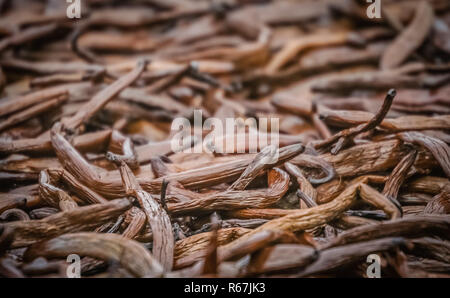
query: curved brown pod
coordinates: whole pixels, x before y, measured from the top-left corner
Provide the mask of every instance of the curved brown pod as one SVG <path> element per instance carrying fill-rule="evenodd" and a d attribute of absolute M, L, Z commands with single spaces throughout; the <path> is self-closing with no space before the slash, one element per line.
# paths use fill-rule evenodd
<path fill-rule="evenodd" d="M 51 257 L 60 257 L 65 258 L 71 254 L 77 254 L 107 260 L 114 260 L 118 262 L 133 275 L 136 277 L 160 277 L 163 272 L 163 268 L 144 246 L 134 241 L 115 234 L 83 233 L 76 233 L 72 234 L 66 234 L 31 246 L 26 252 L 24 258 L 31 260 L 38 256 Z"/>

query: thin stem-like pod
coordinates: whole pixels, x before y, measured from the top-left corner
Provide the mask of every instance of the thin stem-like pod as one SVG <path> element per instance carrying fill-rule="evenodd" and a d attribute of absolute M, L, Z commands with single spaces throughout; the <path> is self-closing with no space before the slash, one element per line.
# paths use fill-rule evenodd
<path fill-rule="evenodd" d="M 290 214 L 277 219 L 274 219 L 259 227 L 242 237 L 226 245 L 225 244 L 226 249 L 230 249 L 252 235 L 264 230 L 277 230 L 293 232 L 303 231 L 326 223 L 333 220 L 350 206 L 356 199 L 362 185 L 358 183 L 350 186 L 341 193 L 337 198 L 330 202 L 316 207 L 298 210 Z"/>
<path fill-rule="evenodd" d="M 331 145 L 331 153 L 336 154 L 351 140 L 357 135 L 361 133 L 369 131 L 375 128 L 382 122 L 390 108 L 394 99 L 396 95 L 396 91 L 392 88 L 387 94 L 384 101 L 382 106 L 376 115 L 367 123 L 354 127 L 344 130 L 336 134 L 332 137 L 315 145 L 316 150 L 317 149 L 325 148 Z"/>
<path fill-rule="evenodd" d="M 7 193 L 8 194 L 0 194 L 0 212 L 3 212 L 9 209 L 16 208 L 30 207 L 34 207 L 38 205 L 42 202 L 42 199 L 37 195 L 27 195 Z"/>
<path fill-rule="evenodd" d="M 11 218 L 15 219 L 13 220 L 25 221 L 30 220 L 30 216 L 24 211 L 20 209 L 12 208 L 14 209 L 9 209 L 1 213 L 0 218 L 0 220 L 5 221 L 10 221 Z"/>
<path fill-rule="evenodd" d="M 152 229 L 153 237 L 153 253 L 155 257 L 162 265 L 166 271 L 170 271 L 173 265 L 174 245 L 174 237 L 170 218 L 167 213 L 157 201 L 147 192 L 143 191 L 136 178 L 127 165 L 123 161 L 120 168 L 122 179 L 126 189 L 127 194 L 132 195 L 137 198 L 143 210 Z"/>
<path fill-rule="evenodd" d="M 207 253 L 211 237 L 213 232 L 205 232 L 188 237 L 182 240 L 177 241 L 175 248 L 175 261 L 174 268 L 183 268 L 192 264 L 204 258 L 205 254 Z M 226 228 L 218 230 L 217 240 L 218 246 L 223 245 L 228 243 L 242 236 L 251 231 L 250 229 L 242 228 Z"/>
<path fill-rule="evenodd" d="M 434 157 L 439 163 L 448 178 L 450 178 L 450 147 L 444 142 L 440 140 L 423 134 L 418 132 L 406 132 L 398 134 L 398 135 L 403 141 L 412 143 L 417 144 L 424 147 L 431 152 Z"/>
<path fill-rule="evenodd" d="M 124 89 L 130 85 L 136 80 L 137 80 L 147 66 L 147 62 L 144 60 L 139 62 L 134 70 L 127 74 L 122 77 L 109 86 L 98 93 L 76 113 L 76 114 L 69 118 L 63 119 L 63 125 L 66 130 L 73 131 L 88 120 Z"/>
<path fill-rule="evenodd" d="M 83 255 L 104 260 L 112 260 L 118 262 L 133 275 L 136 277 L 159 277 L 163 274 L 163 269 L 161 265 L 148 251 L 144 246 L 134 241 L 115 234 L 83 233 L 76 233 L 72 234 L 66 234 L 31 246 L 26 252 L 24 258 L 31 260 L 38 256 L 51 257 L 60 257 L 65 258 L 71 254 Z"/>
<path fill-rule="evenodd" d="M 310 175 L 308 178 L 309 182 L 313 184 L 320 184 L 328 182 L 332 180 L 336 176 L 336 172 L 332 164 L 331 164 L 326 160 L 320 156 L 316 156 L 305 154 L 301 154 L 291 160 L 290 163 L 299 167 L 303 169 L 306 168 L 319 169 L 324 174 L 324 178 L 317 178 Z"/>
<path fill-rule="evenodd" d="M 63 190 L 53 185 L 49 174 L 47 170 L 43 170 L 45 171 L 41 171 L 39 178 L 39 191 L 40 195 L 45 202 L 52 207 L 56 207 L 63 211 L 67 211 L 75 209 L 78 207 L 78 204 Z"/>
<path fill-rule="evenodd" d="M 399 35 L 394 41 L 386 50 L 383 55 L 380 62 L 380 67 L 383 69 L 391 69 L 400 65 L 417 49 L 418 49 L 427 37 L 431 29 L 434 22 L 434 14 L 432 6 L 426 1 L 421 1 L 417 6 L 414 18 L 406 29 L 402 32 Z"/>

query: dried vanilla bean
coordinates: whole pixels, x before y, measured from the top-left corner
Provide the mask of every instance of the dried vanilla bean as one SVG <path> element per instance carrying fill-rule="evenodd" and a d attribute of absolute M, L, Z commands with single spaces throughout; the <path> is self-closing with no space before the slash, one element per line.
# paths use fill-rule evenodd
<path fill-rule="evenodd" d="M 65 129 L 73 131 L 90 118 L 108 102 L 116 96 L 124 89 L 138 79 L 147 66 L 147 62 L 144 60 L 138 62 L 137 67 L 132 71 L 126 75 L 119 79 L 109 86 L 98 93 L 84 106 L 73 116 L 69 118 L 63 120 L 63 124 Z"/>
<path fill-rule="evenodd" d="M 190 196 L 197 196 L 199 199 L 192 199 L 188 201 L 172 204 L 168 204 L 168 208 L 171 214 L 178 215 L 188 213 L 198 213 L 216 210 L 222 210 L 239 209 L 251 207 L 255 207 L 264 208 L 272 205 L 278 201 L 287 191 L 289 183 L 289 176 L 282 170 L 276 168 L 269 171 L 268 176 L 268 180 L 269 188 L 260 190 L 250 190 L 244 191 L 228 190 L 210 195 L 202 196 L 194 193 Z"/>
<path fill-rule="evenodd" d="M 39 192 L 42 199 L 49 205 L 53 207 L 58 207 L 63 211 L 67 211 L 75 209 L 78 207 L 77 203 L 63 190 L 53 185 L 48 171 L 44 170 L 45 171 L 41 171 L 39 179 Z"/>
<path fill-rule="evenodd" d="M 0 53 L 11 47 L 16 47 L 29 42 L 49 35 L 54 32 L 58 28 L 57 24 L 50 24 L 46 25 L 39 26 L 31 27 L 20 32 L 7 38 L 3 39 L 0 43 Z"/>
<path fill-rule="evenodd" d="M 402 216 L 402 210 L 400 204 L 392 199 L 380 193 L 366 184 L 362 184 L 360 194 L 362 199 L 368 202 L 378 208 L 382 210 L 392 219 L 398 218 Z"/>
<path fill-rule="evenodd" d="M 343 233 L 323 246 L 324 250 L 326 248 L 348 244 L 386 237 L 397 237 L 401 235 L 405 237 L 419 237 L 425 235 L 436 235 L 448 240 L 448 231 L 450 228 L 450 220 L 448 217 L 436 215 L 428 215 L 426 216 L 421 216 L 397 219 L 395 220 L 383 222 L 377 225 L 368 225 L 355 228 L 347 231 Z"/>
<path fill-rule="evenodd" d="M 0 65 L 0 92 L 2 91 L 6 83 L 6 78 L 3 71 L 2 67 Z"/>
<path fill-rule="evenodd" d="M 415 132 L 407 132 L 403 133 L 400 133 L 399 136 L 404 141 L 412 143 L 417 144 L 424 147 L 430 151 L 438 162 L 448 177 L 450 177 L 450 149 L 448 145 L 440 140 L 432 137 L 427 136 L 421 133 Z"/>
<path fill-rule="evenodd" d="M 19 123 L 24 122 L 28 120 L 60 105 L 67 100 L 67 95 L 63 95 L 56 98 L 40 104 L 38 104 L 20 112 L 14 114 L 10 116 L 6 119 L 0 122 L 0 132 L 10 127 Z"/>
<path fill-rule="evenodd" d="M 57 181 L 61 181 L 66 185 L 82 199 L 86 202 L 95 204 L 108 202 L 107 200 L 92 190 L 81 183 L 74 177 L 71 174 L 64 170 L 54 169 L 50 169 L 46 171 L 48 171 L 48 175 L 50 175 L 52 180 Z"/>
<path fill-rule="evenodd" d="M 301 193 L 306 195 L 312 202 L 314 204 L 316 203 L 317 193 L 316 191 L 310 183 L 306 178 L 298 167 L 288 162 L 287 161 L 284 166 L 289 173 L 297 178 L 297 181 L 300 188 Z M 313 206 L 309 206 L 307 207 L 311 207 Z"/>
<path fill-rule="evenodd" d="M 130 202 L 125 199 L 108 202 L 108 203 L 81 207 L 52 215 L 40 220 L 32 221 L 14 222 L 3 224 L 14 231 L 14 241 L 10 246 L 15 248 L 28 246 L 34 243 L 69 232 L 74 232 L 96 227 L 115 218 L 130 208 Z"/>
<path fill-rule="evenodd" d="M 205 233 L 197 234 L 184 239 L 177 242 L 175 248 L 175 259 L 174 268 L 182 268 L 191 265 L 202 258 L 203 258 L 209 246 L 209 241 L 210 241 L 212 232 L 207 232 Z M 218 245 L 223 245 L 232 241 L 251 231 L 250 229 L 240 228 L 227 228 L 218 230 L 218 238 L 217 236 Z"/>
<path fill-rule="evenodd" d="M 389 69 L 397 67 L 403 62 L 421 45 L 428 35 L 429 31 L 431 30 L 434 19 L 434 14 L 432 6 L 426 1 L 421 1 L 417 7 L 414 19 L 413 19 L 409 25 L 386 50 L 381 59 L 380 65 L 382 69 Z"/>
<path fill-rule="evenodd" d="M 345 190 L 335 199 L 329 203 L 315 207 L 306 209 L 302 209 L 277 219 L 272 220 L 240 238 L 224 246 L 229 249 L 243 241 L 247 238 L 256 233 L 263 230 L 278 230 L 294 232 L 301 231 L 320 225 L 327 223 L 335 218 L 352 204 L 360 190 L 361 184 L 354 184 Z"/>
<path fill-rule="evenodd" d="M 26 251 L 25 258 L 31 260 L 37 256 L 53 257 L 66 257 L 71 254 L 78 254 L 106 260 L 114 260 L 118 262 L 132 274 L 137 277 L 160 277 L 163 271 L 162 267 L 154 257 L 140 244 L 132 240 L 127 239 L 119 235 L 113 234 L 85 233 L 75 233 L 73 234 L 67 234 L 39 243 L 33 245 Z"/>
<path fill-rule="evenodd" d="M 266 168 L 274 159 L 276 152 L 277 154 L 277 149 L 273 146 L 267 146 L 262 150 L 248 166 L 239 178 L 230 186 L 228 190 L 233 190 L 235 191 L 244 190 L 258 174 Z"/>
<path fill-rule="evenodd" d="M 397 197 L 401 186 L 407 177 L 408 172 L 411 167 L 414 163 L 418 152 L 414 150 L 405 156 L 393 170 L 391 174 L 388 178 L 386 182 L 385 186 L 383 190 L 383 195 L 387 196 L 396 206 L 400 206 Z"/>
<path fill-rule="evenodd" d="M 135 150 L 134 145 L 130 138 L 123 137 L 119 132 L 113 131 L 111 138 L 111 142 L 117 142 L 121 144 L 121 148 L 122 154 L 116 154 L 110 151 L 106 154 L 106 158 L 110 161 L 117 163 L 124 161 L 130 168 L 134 169 L 139 168 L 139 164 L 137 156 Z"/>
<path fill-rule="evenodd" d="M 132 239 L 136 238 L 144 226 L 146 222 L 146 215 L 143 211 L 136 207 L 132 207 L 131 209 L 127 211 L 126 215 L 125 222 L 129 222 L 127 227 L 122 234 L 123 236 L 127 238 Z"/>
<path fill-rule="evenodd" d="M 347 266 L 353 263 L 367 258 L 367 256 L 374 252 L 391 251 L 398 247 L 406 249 L 411 246 L 411 243 L 404 239 L 396 237 L 398 238 L 384 238 L 360 243 L 345 245 L 338 247 L 333 247 L 319 252 L 319 259 L 296 274 L 297 277 L 316 276 L 327 271 L 331 271 L 336 270 L 342 266 Z"/>
<path fill-rule="evenodd" d="M 333 179 L 336 175 L 335 169 L 332 164 L 331 164 L 320 156 L 315 156 L 306 154 L 302 154 L 294 158 L 289 162 L 300 167 L 312 168 L 316 168 L 325 174 L 323 178 L 316 178 L 312 176 L 312 175 L 308 177 L 309 182 L 313 184 L 320 184 L 325 183 Z"/>
<path fill-rule="evenodd" d="M 23 139 L 8 141 L 0 141 L 0 153 L 4 154 L 23 153 L 32 155 L 41 154 L 49 154 L 54 153 L 50 139 L 44 138 L 36 138 L 34 139 Z M 102 151 L 106 146 L 110 139 L 111 134 L 111 130 L 104 130 L 102 131 L 88 133 L 74 137 L 73 140 L 73 145 L 82 152 L 90 151 L 91 152 Z"/>
<path fill-rule="evenodd" d="M 10 221 L 11 218 L 14 218 L 16 220 L 23 221 L 30 220 L 30 218 L 28 214 L 24 211 L 20 209 L 18 209 L 12 208 L 14 209 L 9 209 L 1 213 L 0 218 L 1 221 Z"/>
<path fill-rule="evenodd" d="M 65 277 L 70 264 L 65 259 L 72 253 L 80 254 L 82 277 L 188 277 L 229 278 L 252 277 L 367 277 L 367 255 L 374 253 L 382 257 L 382 277 L 448 277 L 450 141 L 450 57 L 448 15 L 450 4 L 443 0 L 384 1 L 381 7 L 382 19 L 368 17 L 378 5 L 361 0 L 309 1 L 245 1 L 139 0 L 134 3 L 112 0 L 82 1 L 82 20 L 68 23 L 66 5 L 59 0 L 39 1 L 0 1 L 0 182 L 0 276 L 5 277 Z M 223 153 L 218 150 L 220 142 L 227 147 Z M 172 145 L 183 142 L 183 150 Z"/>
<path fill-rule="evenodd" d="M 31 207 L 38 205 L 41 203 L 41 199 L 39 196 L 35 196 L 18 194 L 12 194 L 8 193 L 10 194 L 1 194 L 0 197 L 0 212 L 2 212 L 6 210 L 14 208 Z"/>
<path fill-rule="evenodd" d="M 54 87 L 32 92 L 26 95 L 20 96 L 17 98 L 12 98 L 7 100 L 3 100 L 0 104 L 0 116 L 4 116 L 23 109 L 35 104 L 41 103 L 45 101 L 59 97 L 66 94 L 69 90 L 69 86 L 57 86 L 59 87 Z"/>
<path fill-rule="evenodd" d="M 357 135 L 361 133 L 369 131 L 373 129 L 380 124 L 386 115 L 389 110 L 396 95 L 396 90 L 392 89 L 387 92 L 383 105 L 375 116 L 368 123 L 357 126 L 341 132 L 326 140 L 315 145 L 315 148 L 319 149 L 326 147 L 331 146 L 331 154 L 337 154 L 340 150 L 343 147 L 352 139 Z"/>

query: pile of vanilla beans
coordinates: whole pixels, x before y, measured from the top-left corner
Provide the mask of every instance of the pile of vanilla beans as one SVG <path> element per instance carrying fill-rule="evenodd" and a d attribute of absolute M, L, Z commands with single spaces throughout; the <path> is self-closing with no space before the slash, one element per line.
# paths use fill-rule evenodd
<path fill-rule="evenodd" d="M 133 1 L 81 0 L 81 19 L 68 19 L 66 0 L 0 0 L 0 277 L 68 277 L 69 255 L 79 255 L 81 277 L 369 277 L 367 256 L 379 255 L 381 277 L 450 277 L 450 2 L 446 0 L 382 0 L 380 18 L 368 18 L 366 1 L 348 0 L 137 0 Z M 193 122 L 194 110 L 201 110 L 204 118 L 279 119 L 279 147 L 239 143 L 227 154 L 213 152 L 193 153 L 172 151 L 172 120 L 183 117 Z M 275 153 L 279 156 L 276 163 L 266 163 Z"/>

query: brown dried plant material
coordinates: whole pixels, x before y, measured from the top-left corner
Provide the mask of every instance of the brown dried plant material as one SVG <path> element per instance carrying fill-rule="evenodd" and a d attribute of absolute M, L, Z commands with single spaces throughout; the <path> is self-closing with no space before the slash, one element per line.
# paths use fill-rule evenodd
<path fill-rule="evenodd" d="M 67 211 L 75 209 L 78 207 L 77 203 L 63 190 L 53 185 L 48 171 L 44 170 L 45 171 L 41 171 L 39 179 L 39 192 L 41 197 L 48 205 L 59 208 L 62 211 Z"/>
<path fill-rule="evenodd" d="M 23 139 L 8 141 L 0 141 L 0 153 L 5 154 L 22 153 L 34 155 L 41 154 L 50 154 L 54 153 L 50 139 L 40 138 L 36 138 L 34 139 Z M 82 152 L 92 152 L 101 151 L 106 148 L 111 136 L 111 130 L 103 130 L 101 131 L 79 135 L 73 138 L 73 146 Z"/>
<path fill-rule="evenodd" d="M 217 240 L 218 230 L 220 226 L 217 213 L 213 213 L 211 216 L 212 230 L 209 247 L 204 259 L 203 269 L 202 276 L 215 276 L 217 273 L 218 262 L 217 247 Z"/>
<path fill-rule="evenodd" d="M 396 90 L 392 89 L 388 91 L 388 92 L 384 101 L 383 105 L 375 116 L 368 123 L 359 125 L 359 126 L 344 130 L 327 140 L 315 145 L 315 148 L 318 149 L 326 147 L 331 146 L 331 154 L 337 154 L 342 147 L 343 147 L 358 134 L 369 131 L 373 129 L 380 124 L 386 115 L 389 110 L 396 95 Z"/>
<path fill-rule="evenodd" d="M 103 107 L 112 99 L 116 96 L 124 89 L 130 85 L 136 80 L 137 80 L 142 73 L 145 69 L 147 65 L 147 61 L 143 60 L 144 61 L 139 61 L 135 69 L 126 75 L 122 77 L 106 88 L 101 91 L 97 94 L 84 106 L 73 116 L 62 121 L 65 129 L 73 131 L 90 118 L 96 113 Z"/>
<path fill-rule="evenodd" d="M 139 233 L 145 225 L 146 221 L 146 214 L 140 209 L 136 207 L 132 207 L 131 209 L 126 212 L 126 217 L 123 222 L 128 222 L 128 224 L 126 228 L 122 234 L 122 236 L 129 239 L 133 239 L 137 237 Z"/>
<path fill-rule="evenodd" d="M 33 92 L 26 95 L 21 96 L 17 98 L 12 98 L 8 100 L 5 100 L 0 103 L 0 116 L 4 116 L 28 107 L 33 105 L 47 101 L 67 94 L 69 87 L 67 86 L 59 86 Z"/>
<path fill-rule="evenodd" d="M 111 141 L 110 146 L 117 142 L 116 147 L 120 145 L 120 150 L 122 154 L 117 154 L 110 151 L 106 153 L 106 159 L 117 164 L 122 161 L 126 163 L 130 168 L 135 169 L 139 168 L 139 163 L 135 149 L 133 144 L 130 138 L 126 138 L 117 131 L 113 131 L 111 137 Z"/>
<path fill-rule="evenodd" d="M 265 168 L 269 167 L 271 161 L 275 159 L 275 154 L 277 153 L 277 149 L 273 146 L 268 146 L 261 150 L 261 151 L 255 158 L 248 166 L 238 179 L 230 186 L 228 190 L 232 190 L 236 191 L 243 190 L 250 184 L 253 179 L 262 172 Z"/>
<path fill-rule="evenodd" d="M 121 2 L 97 0 L 83 2 L 82 19 L 67 23 L 66 6 L 59 1 L 0 1 L 0 245 L 0 277 L 63 277 L 68 265 L 63 259 L 72 253 L 82 254 L 81 271 L 83 277 L 365 277 L 366 254 L 382 253 L 382 277 L 444 277 L 449 270 L 448 213 L 450 102 L 448 40 L 448 0 L 386 1 L 382 6 L 383 19 L 368 19 L 364 1 L 228 1 L 221 3 L 187 0 Z M 212 116 L 227 128 L 223 136 L 214 135 L 214 144 L 233 145 L 229 153 L 205 152 L 203 141 L 214 129 L 203 127 Z M 172 150 L 172 143 L 178 135 L 172 124 L 184 117 L 191 125 L 190 134 L 196 141 L 186 143 L 183 151 Z M 231 131 L 225 123 L 230 118 L 257 122 Z M 251 141 L 258 131 L 257 143 Z M 276 149 L 273 137 L 279 137 Z"/>
<path fill-rule="evenodd" d="M 85 233 L 76 233 L 72 234 L 67 234 L 33 245 L 26 251 L 25 258 L 31 260 L 37 256 L 54 257 L 65 257 L 71 254 L 75 254 L 84 255 L 105 260 L 113 260 L 118 262 L 135 277 L 159 277 L 163 274 L 163 269 L 161 265 L 142 245 L 132 240 L 127 239 L 119 235 L 113 234 Z"/>
<path fill-rule="evenodd" d="M 296 56 L 300 52 L 311 48 L 323 46 L 332 46 L 346 43 L 353 40 L 358 40 L 358 35 L 346 32 L 334 32 L 332 33 L 314 34 L 310 36 L 306 36 L 296 40 L 293 40 L 286 44 L 286 46 L 277 53 L 268 64 L 266 68 L 266 72 L 270 74 L 276 72 L 290 60 Z M 362 39 L 360 38 L 360 43 L 362 43 Z"/>
<path fill-rule="evenodd" d="M 201 260 L 205 255 L 207 253 L 211 237 L 213 232 L 206 232 L 195 235 L 189 237 L 184 239 L 177 242 L 175 248 L 175 261 L 174 268 L 180 268 L 188 266 L 199 260 Z M 217 232 L 217 241 L 218 245 L 223 245 L 232 241 L 251 231 L 250 229 L 242 228 L 227 228 L 223 229 L 219 229 Z"/>
<path fill-rule="evenodd" d="M 192 198 L 188 201 L 178 203 L 168 204 L 168 209 L 172 215 L 203 213 L 208 211 L 219 210 L 226 210 L 239 209 L 251 207 L 264 208 L 274 204 L 285 194 L 288 189 L 290 180 L 287 173 L 277 168 L 276 168 L 269 171 L 268 176 L 269 189 L 238 191 L 234 190 L 234 189 L 208 195 L 202 195 L 193 193 L 189 194 Z"/>
<path fill-rule="evenodd" d="M 450 124 L 450 118 L 448 115 L 442 116 L 418 116 L 414 115 L 412 116 L 403 116 L 391 119 L 385 119 L 380 123 L 380 127 L 389 131 L 396 132 L 415 130 L 446 130 Z M 363 111 L 355 111 L 333 110 L 326 109 L 320 112 L 320 115 L 323 120 L 330 125 L 342 127 L 357 125 L 367 122 L 374 116 L 372 113 Z"/>
<path fill-rule="evenodd" d="M 439 163 L 448 178 L 450 178 L 450 149 L 448 145 L 442 141 L 438 139 L 424 135 L 424 134 L 416 132 L 406 132 L 404 133 L 400 133 L 400 138 L 405 141 L 412 143 L 417 144 L 424 147 L 432 153 L 434 157 Z"/>
<path fill-rule="evenodd" d="M 335 165 L 331 164 L 321 156 L 317 156 L 305 154 L 301 154 L 291 160 L 290 163 L 291 163 L 302 168 L 310 168 L 319 170 L 322 174 L 323 178 L 317 178 L 312 175 L 308 177 L 308 181 L 313 184 L 322 184 L 328 182 L 333 179 L 336 175 L 335 169 Z"/>
<path fill-rule="evenodd" d="M 405 156 L 393 170 L 386 182 L 385 186 L 383 190 L 383 194 L 397 206 L 400 206 L 397 197 L 401 186 L 407 177 L 408 172 L 414 163 L 418 152 L 414 150 Z"/>
<path fill-rule="evenodd" d="M 60 106 L 63 102 L 67 100 L 67 96 L 65 95 L 59 97 L 40 104 L 35 105 L 29 108 L 18 113 L 12 115 L 6 119 L 0 122 L 0 131 L 3 131 L 8 128 L 12 126 L 26 121 L 34 117 L 44 113 L 53 108 Z"/>
<path fill-rule="evenodd" d="M 226 247 L 219 247 L 217 253 L 218 251 L 218 257 L 220 262 L 235 258 L 239 258 L 252 253 L 271 244 L 279 242 L 280 243 L 297 243 L 299 242 L 295 235 L 291 233 L 287 232 L 283 232 L 268 230 L 264 230 L 254 234 L 243 241 L 239 243 L 239 245 L 232 246 L 228 248 Z"/>
<path fill-rule="evenodd" d="M 82 207 L 55 214 L 40 220 L 32 221 L 11 222 L 4 225 L 14 231 L 14 242 L 10 245 L 15 248 L 28 246 L 34 243 L 70 232 L 75 232 L 94 228 L 115 218 L 131 207 L 131 203 L 125 199 L 110 201 L 112 202 Z"/>
<path fill-rule="evenodd" d="M 288 162 L 284 165 L 288 172 L 296 177 L 300 190 L 311 199 L 314 203 L 316 202 L 317 194 L 316 190 L 314 188 L 311 184 L 303 174 L 301 170 L 296 166 Z"/>
<path fill-rule="evenodd" d="M 6 83 L 6 78 L 3 71 L 2 67 L 0 65 L 0 92 L 2 91 Z"/>
<path fill-rule="evenodd" d="M 409 25 L 394 41 L 386 50 L 381 58 L 380 67 L 383 69 L 391 69 L 400 65 L 423 43 L 432 27 L 434 20 L 434 14 L 432 6 L 426 1 L 421 1 L 419 5 L 417 6 L 414 18 Z"/>
<path fill-rule="evenodd" d="M 346 209 L 355 201 L 356 197 L 360 190 L 361 184 L 354 184 L 345 190 L 335 199 L 331 202 L 326 204 L 311 208 L 299 210 L 291 214 L 272 220 L 240 238 L 224 246 L 227 249 L 231 249 L 242 241 L 254 234 L 260 231 L 267 230 L 277 230 L 293 232 L 303 231 L 315 227 L 315 226 L 324 224 L 336 218 L 340 213 Z"/>
<path fill-rule="evenodd" d="M 295 275 L 296 277 L 315 276 L 327 272 L 331 272 L 345 266 L 348 266 L 362 260 L 366 259 L 369 254 L 376 252 L 392 251 L 396 248 L 402 248 L 407 249 L 412 246 L 410 242 L 402 238 L 396 237 L 398 238 L 385 238 L 354 244 L 345 245 L 331 248 L 321 251 L 320 252 L 318 260 L 305 268 Z"/>
<path fill-rule="evenodd" d="M 36 206 L 40 204 L 42 200 L 39 196 L 34 195 L 12 194 L 9 193 L 5 194 L 0 194 L 0 212 L 4 212 L 6 210 L 14 208 L 31 207 L 32 207 Z"/>
<path fill-rule="evenodd" d="M 402 211 L 401 206 L 398 202 L 396 203 L 391 199 L 390 199 L 369 186 L 362 183 L 360 191 L 361 198 L 366 201 L 378 208 L 382 210 L 392 219 L 398 218 L 402 216 Z"/>
<path fill-rule="evenodd" d="M 404 144 L 398 140 L 389 140 L 391 141 L 373 142 L 354 146 L 342 151 L 336 155 L 329 153 L 322 155 L 322 158 L 334 166 L 337 174 L 343 177 L 353 177 L 367 174 L 394 168 L 405 155 Z M 436 165 L 436 161 L 427 152 L 419 151 L 419 152 L 415 165 L 419 168 L 432 168 Z M 359 158 L 355 161 L 356 156 Z"/>
<path fill-rule="evenodd" d="M 313 248 L 305 245 L 291 244 L 279 244 L 272 247 L 268 247 L 260 251 L 253 256 L 248 270 L 250 275 L 274 272 L 295 268 L 300 268 L 308 265 L 317 259 L 319 253 Z M 289 261 L 283 256 L 290 255 Z"/>
<path fill-rule="evenodd" d="M 323 246 L 324 249 L 331 247 L 354 243 L 359 242 L 363 242 L 369 239 L 374 239 L 386 237 L 397 237 L 401 235 L 405 237 L 418 237 L 429 234 L 437 235 L 446 239 L 448 238 L 448 231 L 450 228 L 450 221 L 448 217 L 436 215 L 428 215 L 424 216 L 421 216 L 397 219 L 395 220 L 383 222 L 377 225 L 368 225 L 355 228 L 347 231 L 340 235 Z"/>
<path fill-rule="evenodd" d="M 91 166 L 59 132 L 60 126 L 56 124 L 51 133 L 52 143 L 59 160 L 70 173 L 81 182 L 90 187 L 98 193 L 107 197 L 116 198 L 123 197 L 125 193 L 118 173 L 104 172 L 99 172 Z M 164 179 L 167 181 L 177 181 L 186 187 L 205 187 L 228 181 L 241 174 L 252 160 L 248 156 L 246 158 L 235 160 L 228 162 L 172 174 L 165 177 L 149 180 L 138 179 L 143 189 L 152 193 L 159 193 L 161 185 Z M 278 161 L 274 166 L 292 158 L 300 153 L 304 151 L 304 146 L 299 144 L 287 146 L 279 149 Z"/>
<path fill-rule="evenodd" d="M 174 245 L 174 237 L 170 218 L 167 213 L 157 201 L 147 192 L 143 191 L 136 178 L 127 165 L 122 161 L 120 168 L 121 176 L 128 195 L 136 197 L 143 210 L 147 217 L 147 220 L 152 229 L 153 237 L 153 254 L 157 260 L 161 263 L 165 271 L 171 271 L 173 265 Z"/>
<path fill-rule="evenodd" d="M 47 36 L 52 33 L 59 27 L 55 24 L 49 24 L 35 27 L 31 27 L 20 32 L 5 39 L 0 42 L 0 53 L 11 47 L 16 47 L 34 40 Z"/>
<path fill-rule="evenodd" d="M 450 185 L 448 184 L 446 185 L 445 185 L 443 190 L 437 195 L 432 198 L 427 204 L 424 210 L 424 214 L 449 214 L 450 212 Z"/>
<path fill-rule="evenodd" d="M 427 194 L 436 195 L 440 193 L 449 182 L 449 179 L 441 177 L 429 176 L 425 176 L 416 179 L 412 181 L 405 186 L 408 190 L 409 191 L 414 192 L 418 192 Z"/>

